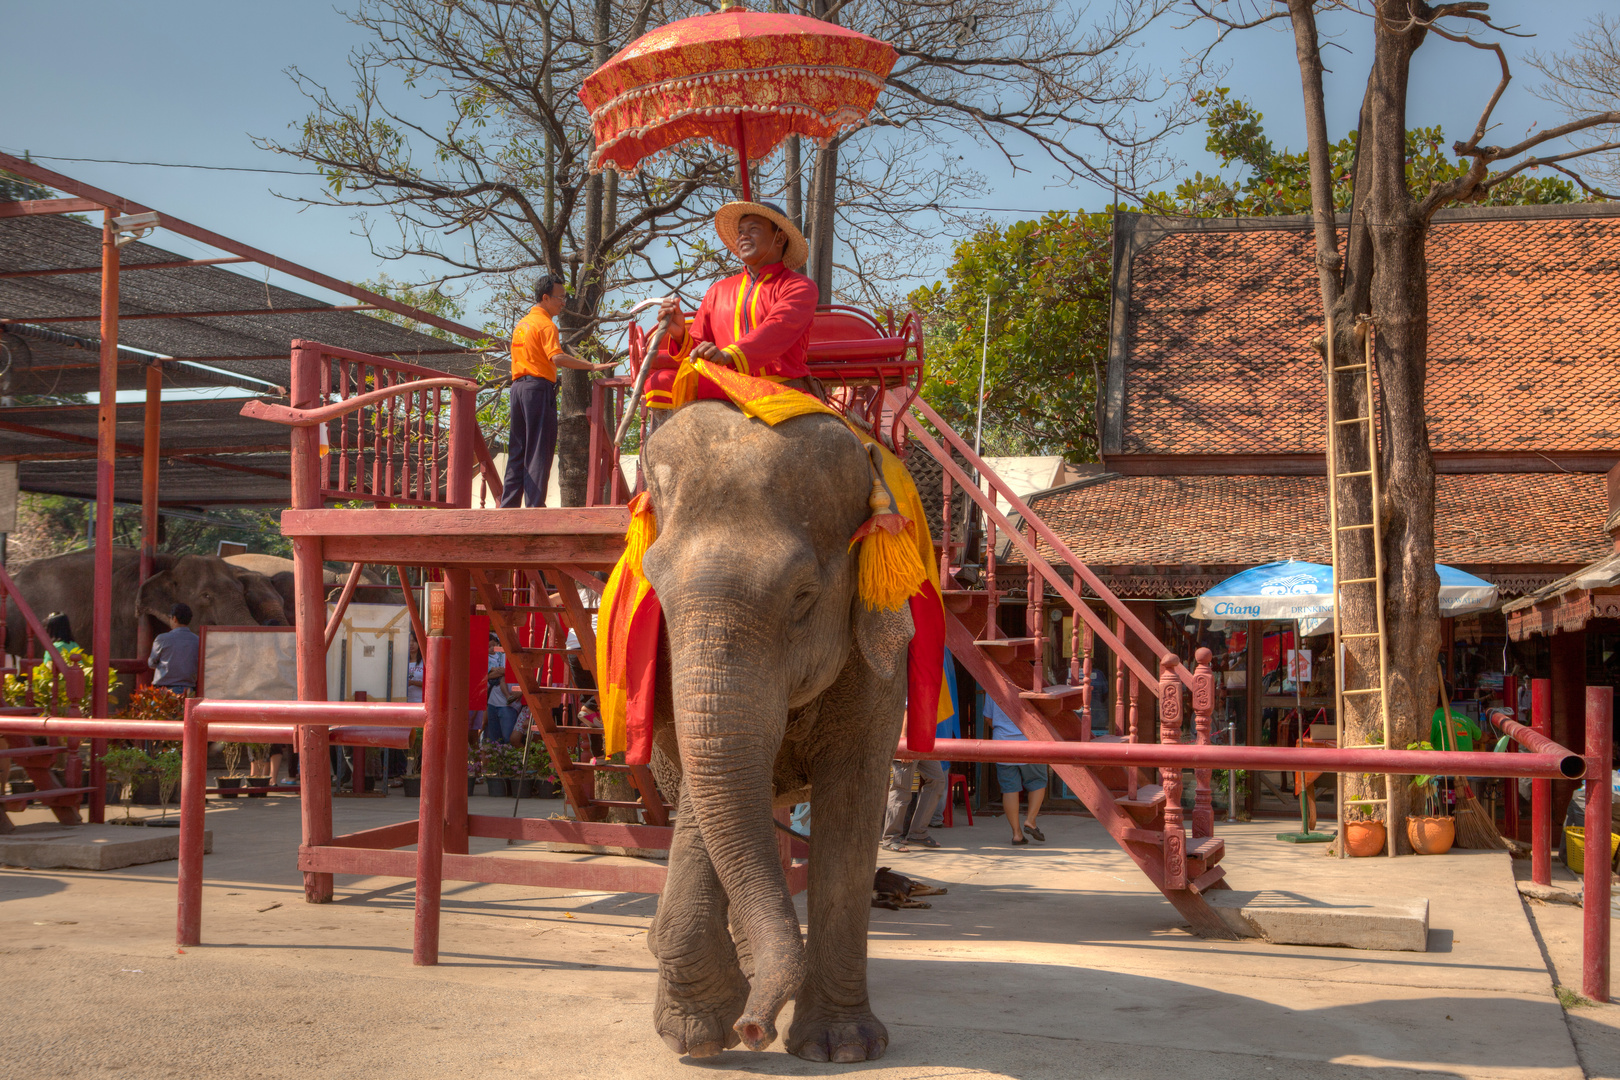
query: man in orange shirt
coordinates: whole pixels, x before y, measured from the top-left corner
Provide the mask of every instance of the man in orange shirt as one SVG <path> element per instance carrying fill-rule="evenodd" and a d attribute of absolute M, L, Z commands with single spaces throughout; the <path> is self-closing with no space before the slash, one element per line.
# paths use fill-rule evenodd
<path fill-rule="evenodd" d="M 507 464 L 500 505 L 504 507 L 544 506 L 557 436 L 557 367 L 591 371 L 612 369 L 613 363 L 594 364 L 564 353 L 555 321 L 569 299 L 563 279 L 550 274 L 540 277 L 535 290 L 536 304 L 514 330 L 511 348 L 512 384 L 509 399 L 510 423 Z"/>

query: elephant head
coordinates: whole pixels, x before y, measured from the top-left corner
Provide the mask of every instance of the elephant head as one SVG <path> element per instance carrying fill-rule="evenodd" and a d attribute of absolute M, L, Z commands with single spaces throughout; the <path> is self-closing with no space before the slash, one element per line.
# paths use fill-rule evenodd
<path fill-rule="evenodd" d="M 175 559 L 171 565 L 147 578 L 139 587 L 136 600 L 137 617 L 153 616 L 166 621 L 173 604 L 184 602 L 193 610 L 192 628 L 208 625 L 256 625 L 260 623 L 248 601 L 248 588 L 238 575 L 237 569 L 218 557 L 202 555 L 187 555 Z M 261 601 L 273 601 L 275 609 L 279 609 L 279 598 L 266 580 L 262 590 L 256 590 Z"/>
<path fill-rule="evenodd" d="M 260 625 L 279 626 L 290 625 L 283 597 L 274 580 L 260 573 L 233 566 L 233 572 L 243 587 L 245 601 L 255 623 Z"/>
<path fill-rule="evenodd" d="M 774 1041 L 776 1013 L 798 991 L 806 969 L 799 924 L 779 861 L 772 812 L 774 773 L 792 710 L 809 705 L 831 687 L 857 650 L 872 659 L 882 678 L 895 678 L 911 629 L 908 612 L 872 612 L 856 599 L 856 560 L 850 538 L 869 515 L 871 476 L 867 450 L 838 419 L 824 415 L 801 416 L 770 427 L 718 402 L 696 401 L 677 412 L 648 439 L 643 463 L 659 532 L 642 565 L 663 606 L 669 652 L 670 704 L 684 785 L 680 813 L 693 814 L 730 906 L 731 921 L 748 937 L 755 965 L 747 1003 L 734 1028 L 752 1049 Z"/>

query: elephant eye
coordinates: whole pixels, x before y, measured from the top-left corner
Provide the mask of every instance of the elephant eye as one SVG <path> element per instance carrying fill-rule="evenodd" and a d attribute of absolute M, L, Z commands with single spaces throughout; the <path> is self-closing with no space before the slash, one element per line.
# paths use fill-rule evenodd
<path fill-rule="evenodd" d="M 807 584 L 799 589 L 794 598 L 792 606 L 792 617 L 796 620 L 806 617 L 819 593 L 819 587 L 814 584 Z"/>

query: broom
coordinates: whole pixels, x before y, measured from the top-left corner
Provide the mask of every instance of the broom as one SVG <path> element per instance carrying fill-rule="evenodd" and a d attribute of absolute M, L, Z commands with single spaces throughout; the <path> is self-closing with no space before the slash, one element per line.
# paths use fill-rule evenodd
<path fill-rule="evenodd" d="M 1492 819 L 1474 794 L 1465 777 L 1454 777 L 1460 786 L 1457 795 L 1455 814 L 1456 820 L 1456 847 L 1467 849 L 1502 850 L 1513 851 L 1513 847 L 1497 829 Z M 1448 696 L 1445 689 L 1444 674 L 1441 670 L 1440 691 L 1444 719 L 1441 749 L 1455 749 L 1455 737 L 1452 725 Z"/>

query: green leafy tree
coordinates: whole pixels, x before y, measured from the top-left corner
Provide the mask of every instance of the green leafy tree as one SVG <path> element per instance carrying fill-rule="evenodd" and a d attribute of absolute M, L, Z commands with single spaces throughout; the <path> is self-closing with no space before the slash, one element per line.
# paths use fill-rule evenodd
<path fill-rule="evenodd" d="M 971 432 L 975 426 L 981 354 L 985 362 L 985 451 L 1016 454 L 1061 453 L 1076 461 L 1095 460 L 1097 444 L 1096 395 L 1105 350 L 1110 262 L 1110 215 L 1056 212 L 1037 220 L 987 228 L 958 244 L 945 281 L 914 290 L 910 298 L 928 332 L 929 372 L 923 397 L 958 431 Z M 983 349 L 987 297 L 990 348 Z"/>

